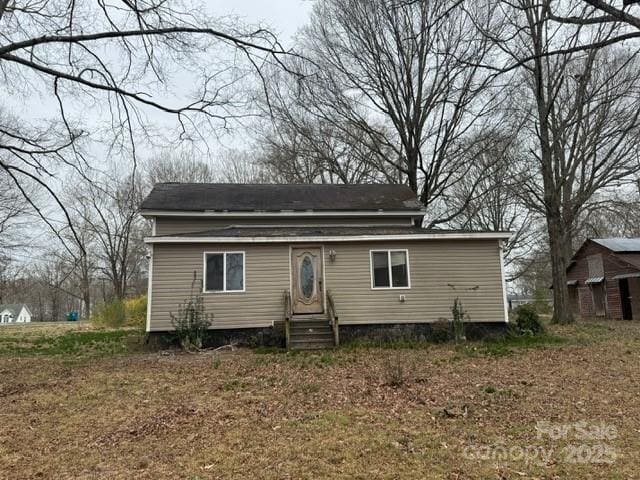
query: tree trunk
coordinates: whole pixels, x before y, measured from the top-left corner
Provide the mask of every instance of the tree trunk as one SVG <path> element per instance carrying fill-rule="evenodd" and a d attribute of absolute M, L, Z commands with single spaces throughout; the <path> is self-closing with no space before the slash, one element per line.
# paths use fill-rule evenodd
<path fill-rule="evenodd" d="M 91 313 L 91 298 L 90 287 L 88 284 L 84 284 L 86 285 L 83 285 L 83 290 L 82 297 L 84 313 L 85 318 L 89 318 Z"/>
<path fill-rule="evenodd" d="M 8 5 L 9 0 L 0 0 L 0 19 L 2 19 L 2 17 Z"/>
<path fill-rule="evenodd" d="M 555 215 L 547 218 L 547 224 L 548 230 L 552 272 L 553 296 L 554 301 L 552 322 L 563 324 L 572 323 L 574 319 L 569 299 L 566 270 L 569 260 L 566 255 L 566 242 L 568 241 L 566 233 L 566 227 L 560 217 Z"/>
<path fill-rule="evenodd" d="M 417 195 L 419 195 L 418 176 L 418 171 L 417 167 L 418 159 L 418 152 L 414 150 L 408 150 L 407 153 L 407 168 L 408 172 L 407 176 L 410 189 Z"/>

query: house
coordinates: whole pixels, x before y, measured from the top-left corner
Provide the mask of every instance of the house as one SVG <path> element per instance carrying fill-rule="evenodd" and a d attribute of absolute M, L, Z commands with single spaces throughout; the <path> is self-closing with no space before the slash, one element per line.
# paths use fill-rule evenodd
<path fill-rule="evenodd" d="M 587 239 L 573 256 L 567 271 L 567 276 L 571 306 L 575 314 L 586 318 L 597 317 L 616 319 L 640 319 L 640 238 L 608 238 L 604 239 Z"/>
<path fill-rule="evenodd" d="M 0 304 L 0 324 L 19 323 L 27 323 L 31 322 L 32 315 L 30 311 L 26 305 L 22 304 Z"/>
<path fill-rule="evenodd" d="M 153 235 L 145 239 L 150 249 L 147 331 L 151 333 L 173 330 L 171 316 L 189 295 L 195 274 L 207 311 L 215 316 L 212 326 L 221 341 L 238 335 L 272 339 L 282 332 L 289 347 L 315 347 L 331 345 L 363 334 L 403 332 L 426 333 L 434 322 L 450 319 L 454 298 L 459 297 L 468 315 L 470 328 L 503 329 L 507 320 L 507 312 L 501 244 L 510 237 L 508 233 L 421 229 L 425 209 L 408 187 L 400 185 L 277 185 L 164 183 L 156 185 L 141 206 L 141 214 L 153 223 Z"/>

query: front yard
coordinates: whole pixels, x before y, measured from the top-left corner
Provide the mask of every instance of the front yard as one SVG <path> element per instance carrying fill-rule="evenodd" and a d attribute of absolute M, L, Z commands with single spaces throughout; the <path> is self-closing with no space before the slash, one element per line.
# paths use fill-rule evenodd
<path fill-rule="evenodd" d="M 261 353 L 249 350 L 220 353 L 145 352 L 134 340 L 135 332 L 52 329 L 42 330 L 0 329 L 0 478 L 187 478 L 278 478 L 500 478 L 635 478 L 640 468 L 640 324 L 631 322 L 582 323 L 552 330 L 553 336 L 539 342 L 427 345 L 398 348 L 350 348 L 314 354 Z"/>

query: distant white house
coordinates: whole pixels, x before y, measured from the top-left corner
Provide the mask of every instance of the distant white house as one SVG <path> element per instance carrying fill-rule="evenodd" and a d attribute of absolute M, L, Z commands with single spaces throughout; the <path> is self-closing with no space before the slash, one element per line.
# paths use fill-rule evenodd
<path fill-rule="evenodd" d="M 31 322 L 32 315 L 28 307 L 24 304 L 0 304 L 0 324 L 22 323 L 26 323 Z"/>

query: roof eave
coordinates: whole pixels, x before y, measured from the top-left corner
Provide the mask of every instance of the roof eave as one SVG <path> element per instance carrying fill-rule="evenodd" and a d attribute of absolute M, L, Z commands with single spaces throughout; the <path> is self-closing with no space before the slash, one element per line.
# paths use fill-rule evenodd
<path fill-rule="evenodd" d="M 272 237 L 264 236 L 241 237 L 209 236 L 198 237 L 178 236 L 166 236 L 146 237 L 144 241 L 148 244 L 180 244 L 203 243 L 235 243 L 239 244 L 248 243 L 296 243 L 349 242 L 378 241 L 434 240 L 474 240 L 482 239 L 507 240 L 513 235 L 508 232 L 482 232 L 450 233 L 445 232 L 441 233 L 373 235 L 314 236 L 303 235 L 299 236 L 277 236 Z"/>
<path fill-rule="evenodd" d="M 413 217 L 424 216 L 426 213 L 426 209 L 399 210 L 386 210 L 382 209 L 376 210 L 292 210 L 270 211 L 255 210 L 251 211 L 211 211 L 207 210 L 203 211 L 168 210 L 146 209 L 141 209 L 140 213 L 144 218 L 153 217 L 217 217 L 236 218 L 261 216 L 264 217 L 347 217 L 378 216 L 409 216 Z"/>

